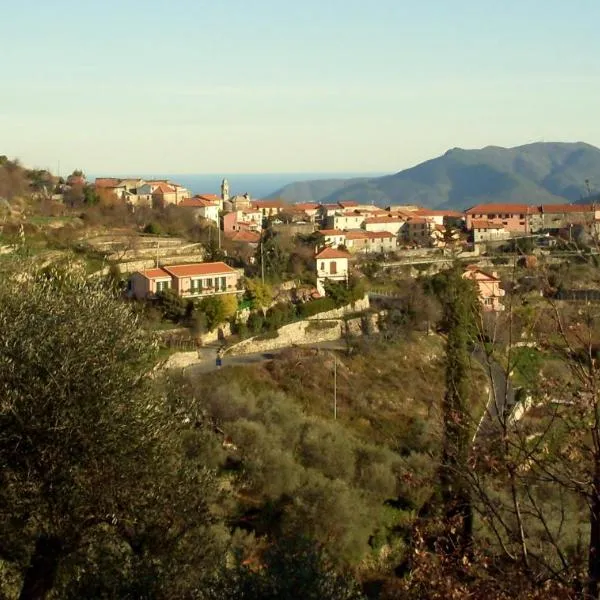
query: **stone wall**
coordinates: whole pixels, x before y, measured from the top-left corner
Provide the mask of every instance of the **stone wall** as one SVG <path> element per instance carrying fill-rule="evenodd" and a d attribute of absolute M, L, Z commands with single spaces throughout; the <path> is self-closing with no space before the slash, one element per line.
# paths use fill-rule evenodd
<path fill-rule="evenodd" d="M 277 337 L 259 336 L 245 340 L 228 348 L 226 352 L 233 355 L 268 352 L 299 344 L 310 344 L 341 339 L 343 335 L 343 320 L 326 320 L 319 322 L 305 320 L 282 326 L 277 332 Z"/>
<path fill-rule="evenodd" d="M 335 309 L 308 317 L 307 320 L 332 319 L 338 319 L 343 317 L 346 315 L 358 312 L 362 312 L 369 309 L 370 305 L 368 293 L 363 298 L 358 300 L 351 304 Z"/>

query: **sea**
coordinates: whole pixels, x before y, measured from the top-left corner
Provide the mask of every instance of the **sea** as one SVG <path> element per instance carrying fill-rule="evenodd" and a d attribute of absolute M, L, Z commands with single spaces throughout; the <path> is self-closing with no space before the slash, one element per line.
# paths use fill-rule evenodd
<path fill-rule="evenodd" d="M 121 174 L 109 175 L 116 177 L 140 177 L 144 179 L 166 179 L 184 186 L 194 194 L 219 194 L 221 183 L 225 177 L 228 181 L 231 195 L 248 193 L 252 198 L 259 199 L 273 194 L 283 187 L 291 183 L 303 181 L 327 179 L 342 179 L 358 177 L 369 177 L 382 175 L 385 173 L 320 172 L 318 173 L 286 173 L 230 174 L 226 173 L 212 174 L 177 174 L 169 173 Z M 87 180 L 93 181 L 95 175 L 90 175 Z M 106 175 L 96 175 L 101 177 Z"/>

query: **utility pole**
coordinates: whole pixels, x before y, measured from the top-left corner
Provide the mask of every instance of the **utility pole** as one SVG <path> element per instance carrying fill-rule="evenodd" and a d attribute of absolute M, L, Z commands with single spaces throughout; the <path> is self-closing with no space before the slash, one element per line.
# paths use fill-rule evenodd
<path fill-rule="evenodd" d="M 261 274 L 262 284 L 264 285 L 265 281 L 264 270 L 264 257 L 263 244 L 262 233 L 261 236 L 260 248 L 261 256 Z"/>
<path fill-rule="evenodd" d="M 337 418 L 337 359 L 334 354 L 334 420 L 338 419 Z"/>
<path fill-rule="evenodd" d="M 156 261 L 155 259 L 156 264 L 156 268 L 159 268 L 159 240 L 157 240 L 156 249 Z"/>

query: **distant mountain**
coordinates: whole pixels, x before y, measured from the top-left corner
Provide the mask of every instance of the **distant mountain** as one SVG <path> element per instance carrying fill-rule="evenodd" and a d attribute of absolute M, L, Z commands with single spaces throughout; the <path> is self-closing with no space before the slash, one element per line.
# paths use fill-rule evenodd
<path fill-rule="evenodd" d="M 600 149 L 582 142 L 572 143 L 535 143 L 513 148 L 490 146 L 477 150 L 452 149 L 441 156 L 395 174 L 381 177 L 342 179 L 297 182 L 287 185 L 270 195 L 292 202 L 317 202 L 332 203 L 341 200 L 351 200 L 383 206 L 391 204 L 417 204 L 425 207 L 462 209 L 482 202 L 516 202 L 529 204 L 574 202 L 586 195 L 586 180 L 600 182 Z"/>

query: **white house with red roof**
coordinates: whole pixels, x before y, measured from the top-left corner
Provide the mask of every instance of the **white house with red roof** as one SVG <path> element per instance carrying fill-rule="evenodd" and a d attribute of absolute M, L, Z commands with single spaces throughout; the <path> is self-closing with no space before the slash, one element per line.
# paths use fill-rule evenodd
<path fill-rule="evenodd" d="M 243 274 L 241 270 L 237 270 L 222 262 L 214 262 L 210 263 L 197 263 L 165 266 L 133 273 L 130 279 L 130 294 L 137 299 L 145 299 L 154 297 L 158 292 L 171 289 L 179 296 L 183 298 L 193 298 L 224 294 L 243 293 L 243 289 L 241 285 Z"/>
<path fill-rule="evenodd" d="M 511 237 L 511 234 L 502 224 L 494 223 L 484 219 L 471 219 L 471 231 L 473 238 L 473 242 L 476 244 L 484 242 L 491 242 L 504 241 Z"/>
<path fill-rule="evenodd" d="M 349 261 L 353 256 L 348 252 L 332 248 L 325 248 L 317 253 L 315 256 L 317 279 L 317 290 L 320 295 L 325 295 L 325 289 L 324 285 L 327 280 L 339 282 L 347 282 L 349 273 Z"/>
<path fill-rule="evenodd" d="M 219 225 L 219 202 L 207 198 L 203 196 L 195 196 L 192 198 L 184 198 L 178 205 L 179 207 L 189 209 L 197 216 L 211 221 Z"/>
<path fill-rule="evenodd" d="M 250 206 L 253 210 L 261 212 L 264 218 L 267 218 L 275 216 L 284 211 L 286 207 L 285 203 L 282 200 L 274 199 L 272 200 L 254 200 L 250 202 Z"/>
<path fill-rule="evenodd" d="M 235 210 L 224 215 L 222 219 L 224 232 L 241 231 L 241 230 L 260 231 L 262 228 L 263 215 L 260 210 L 248 209 L 244 209 L 240 210 Z"/>

